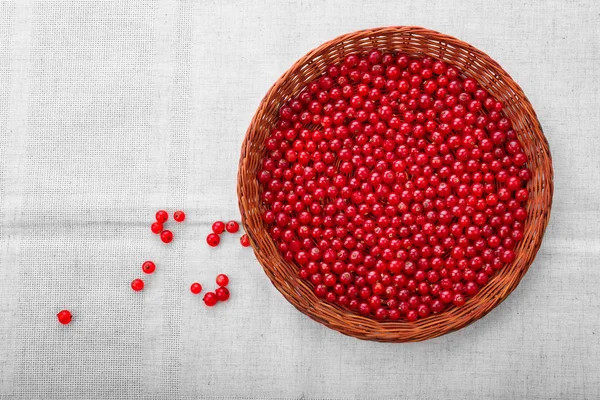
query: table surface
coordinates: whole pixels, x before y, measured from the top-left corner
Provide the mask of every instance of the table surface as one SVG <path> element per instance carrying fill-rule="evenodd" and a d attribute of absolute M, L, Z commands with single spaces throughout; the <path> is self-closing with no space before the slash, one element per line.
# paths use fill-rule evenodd
<path fill-rule="evenodd" d="M 226 2 L 214 1 L 52 2 L 9 1 L 0 3 L 0 397 L 13 398 L 350 398 L 467 398 L 596 399 L 600 397 L 600 276 L 599 125 L 600 2 L 594 1 L 416 2 L 380 1 L 250 1 Z M 414 344 L 384 344 L 351 339 L 316 323 L 294 309 L 270 284 L 250 250 L 239 246 L 237 236 L 227 235 L 218 249 L 210 249 L 203 242 L 213 220 L 239 218 L 236 194 L 236 173 L 240 144 L 253 113 L 271 84 L 298 58 L 325 41 L 352 30 L 389 25 L 418 25 L 453 35 L 483 50 L 500 63 L 523 88 L 537 112 L 553 154 L 556 186 L 551 220 L 537 258 L 515 292 L 485 318 L 453 334 Z M 219 272 L 230 274 L 231 301 L 209 310 L 187 290 L 192 281 L 202 282 L 208 289 Z M 172 228 L 176 239 L 167 247 L 148 231 L 155 210 L 186 210 L 189 220 Z M 154 259 L 158 266 L 142 293 L 132 293 L 128 283 L 139 275 L 142 260 Z M 64 307 L 75 313 L 73 322 L 65 327 L 58 324 L 54 314 Z"/>

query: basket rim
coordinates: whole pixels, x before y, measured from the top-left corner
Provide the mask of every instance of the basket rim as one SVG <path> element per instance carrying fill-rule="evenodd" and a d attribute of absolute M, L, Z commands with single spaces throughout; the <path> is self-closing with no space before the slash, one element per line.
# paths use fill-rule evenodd
<path fill-rule="evenodd" d="M 250 240 L 254 252 L 265 273 L 277 290 L 297 309 L 314 320 L 344 334 L 361 339 L 388 342 L 411 342 L 429 339 L 456 331 L 484 317 L 506 299 L 518 285 L 532 263 L 541 245 L 550 217 L 554 187 L 554 174 L 551 154 L 548 143 L 534 109 L 522 89 L 498 63 L 481 50 L 455 37 L 417 26 L 389 26 L 360 30 L 344 34 L 325 42 L 307 53 L 292 64 L 270 88 L 262 99 L 249 125 L 242 144 L 238 172 L 237 194 L 242 223 Z M 517 276 L 505 287 L 497 289 L 493 295 L 485 299 L 486 308 L 451 323 L 443 324 L 427 334 L 422 333 L 433 324 L 439 325 L 439 317 L 451 314 L 454 308 L 415 322 L 400 321 L 376 321 L 371 318 L 359 316 L 354 312 L 314 297 L 309 306 L 300 306 L 294 296 L 283 289 L 283 285 L 263 259 L 255 236 L 261 229 L 248 218 L 248 211 L 244 199 L 250 199 L 246 179 L 255 177 L 244 174 L 247 160 L 246 156 L 252 134 L 256 129 L 262 111 L 284 83 L 304 65 L 333 47 L 347 41 L 389 34 L 405 34 L 416 35 L 428 39 L 432 38 L 469 51 L 476 59 L 485 61 L 487 68 L 491 70 L 515 92 L 519 99 L 518 105 L 526 110 L 532 119 L 532 125 L 539 147 L 538 151 L 548 165 L 546 173 L 543 221 L 539 224 L 533 246 L 529 249 L 528 258 L 517 271 Z M 476 296 L 470 298 L 462 309 L 470 303 L 472 307 L 480 304 L 476 301 L 497 275 L 495 274 Z M 347 331 L 347 325 L 354 325 L 364 330 L 359 334 Z M 331 313 L 343 317 L 343 323 L 329 318 Z M 411 334 L 398 334 L 398 327 L 411 330 Z M 316 308 L 321 306 L 327 310 L 327 315 Z M 294 281 L 301 284 L 307 284 L 295 276 Z M 284 263 L 280 253 L 278 262 Z M 258 207 L 258 196 L 254 205 Z M 510 265 L 517 264 L 517 258 Z M 390 336 L 390 331 L 397 334 Z M 389 329 L 392 325 L 397 329 Z M 271 240 L 267 233 L 263 232 Z"/>

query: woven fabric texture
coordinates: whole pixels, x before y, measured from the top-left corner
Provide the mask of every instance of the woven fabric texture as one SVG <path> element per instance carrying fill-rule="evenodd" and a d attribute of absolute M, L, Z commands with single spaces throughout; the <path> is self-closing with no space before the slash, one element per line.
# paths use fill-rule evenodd
<path fill-rule="evenodd" d="M 0 399 L 186 398 L 191 399 L 385 399 L 389 398 L 600 399 L 600 270 L 597 263 L 600 256 L 600 134 L 600 84 L 596 69 L 600 56 L 600 4 L 595 0 L 478 2 L 472 1 L 245 1 L 16 1 L 0 1 Z M 241 141 L 255 109 L 272 83 L 297 59 L 324 41 L 354 30 L 387 25 L 419 25 L 458 37 L 491 55 L 521 86 L 537 112 L 552 151 L 555 173 L 555 193 L 551 220 L 538 256 L 516 291 L 486 317 L 457 332 L 429 341 L 410 344 L 387 344 L 359 341 L 328 329 L 298 312 L 272 287 L 250 250 L 240 247 L 237 235 L 226 235 L 216 250 L 203 242 L 213 220 L 239 218 L 236 195 L 236 171 Z M 220 272 L 230 274 L 231 301 L 208 310 L 188 287 L 196 280 L 209 290 Z M 170 223 L 176 239 L 164 246 L 148 229 L 156 209 L 185 210 L 188 218 L 184 224 Z M 142 275 L 141 263 L 148 258 L 158 263 L 143 292 L 133 294 L 128 283 Z M 64 307 L 75 314 L 71 325 L 61 326 L 54 315 Z"/>

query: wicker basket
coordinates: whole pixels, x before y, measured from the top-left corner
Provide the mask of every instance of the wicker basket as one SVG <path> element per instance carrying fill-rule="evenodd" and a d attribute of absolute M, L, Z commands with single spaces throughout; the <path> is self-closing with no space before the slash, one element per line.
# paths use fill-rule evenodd
<path fill-rule="evenodd" d="M 499 65 L 487 55 L 474 47 L 453 37 L 419 27 L 384 27 L 350 33 L 323 44 L 300 59 L 273 85 L 264 98 L 252 120 L 242 145 L 238 176 L 238 195 L 242 221 L 258 260 L 275 287 L 299 310 L 315 320 L 344 334 L 362 339 L 389 342 L 419 341 L 439 336 L 459 329 L 484 316 L 505 299 L 516 287 L 534 259 L 549 219 L 553 190 L 553 173 L 550 151 L 533 108 L 521 89 Z M 533 175 L 528 184 L 530 195 L 527 205 L 528 217 L 525 224 L 524 239 L 517 245 L 515 261 L 500 270 L 478 293 L 459 308 L 454 308 L 415 322 L 397 321 L 377 321 L 316 298 L 310 283 L 298 278 L 298 265 L 283 260 L 261 217 L 262 206 L 259 200 L 259 188 L 256 175 L 265 150 L 263 145 L 278 117 L 279 106 L 301 91 L 306 84 L 322 74 L 328 64 L 340 62 L 347 54 L 361 52 L 375 48 L 396 52 L 403 52 L 413 56 L 430 56 L 456 66 L 467 76 L 474 78 L 495 97 L 504 103 L 504 113 L 510 118 L 528 157 L 528 165 Z"/>

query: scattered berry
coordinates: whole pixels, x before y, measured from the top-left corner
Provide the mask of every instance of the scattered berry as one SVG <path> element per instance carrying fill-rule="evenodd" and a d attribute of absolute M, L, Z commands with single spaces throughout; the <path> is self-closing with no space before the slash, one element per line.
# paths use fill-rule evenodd
<path fill-rule="evenodd" d="M 172 232 L 168 230 L 165 230 L 161 232 L 160 236 L 161 240 L 165 243 L 170 243 L 173 239 L 173 234 Z"/>
<path fill-rule="evenodd" d="M 131 288 L 135 291 L 139 291 L 143 290 L 144 286 L 144 281 L 140 279 L 134 279 L 131 283 Z"/>
<path fill-rule="evenodd" d="M 202 285 L 197 282 L 195 282 L 191 285 L 190 290 L 193 294 L 197 294 L 201 293 L 202 289 Z"/>
<path fill-rule="evenodd" d="M 185 219 L 185 213 L 182 211 L 176 211 L 173 215 L 174 220 L 177 222 L 183 222 Z"/>
<path fill-rule="evenodd" d="M 243 247 L 249 247 L 250 245 L 250 243 L 249 238 L 247 234 L 243 234 L 240 238 L 240 242 Z"/>
<path fill-rule="evenodd" d="M 162 232 L 163 228 L 163 224 L 159 222 L 155 222 L 151 224 L 151 229 L 152 233 L 156 234 L 160 234 Z"/>
<path fill-rule="evenodd" d="M 218 246 L 220 242 L 220 238 L 218 234 L 214 233 L 212 233 L 207 236 L 206 240 L 209 246 L 214 247 Z"/>
<path fill-rule="evenodd" d="M 167 211 L 163 210 L 159 210 L 156 214 L 156 221 L 160 223 L 165 223 L 168 219 L 168 215 Z"/>
<path fill-rule="evenodd" d="M 61 324 L 66 325 L 70 323 L 72 319 L 72 315 L 70 311 L 66 310 L 61 310 L 57 315 L 58 320 Z"/>
<path fill-rule="evenodd" d="M 216 278 L 216 281 L 217 285 L 223 287 L 228 285 L 229 281 L 229 279 L 227 275 L 223 274 L 219 274 Z"/>
<path fill-rule="evenodd" d="M 239 224 L 235 221 L 232 220 L 232 221 L 227 222 L 226 227 L 227 232 L 231 233 L 235 233 L 238 232 L 239 228 Z"/>
<path fill-rule="evenodd" d="M 221 221 L 217 221 L 213 223 L 212 227 L 212 231 L 216 234 L 218 235 L 224 232 L 225 228 L 225 226 L 224 222 Z"/>
<path fill-rule="evenodd" d="M 225 287 L 220 287 L 215 290 L 215 293 L 219 301 L 226 301 L 229 299 L 230 295 L 230 294 L 229 290 Z"/>
<path fill-rule="evenodd" d="M 213 292 L 208 292 L 204 295 L 203 300 L 205 304 L 205 305 L 211 307 L 215 305 L 218 301 L 217 295 Z"/>
<path fill-rule="evenodd" d="M 142 269 L 144 273 L 148 274 L 152 274 L 155 270 L 156 267 L 154 262 L 150 261 L 145 261 L 142 265 Z"/>

